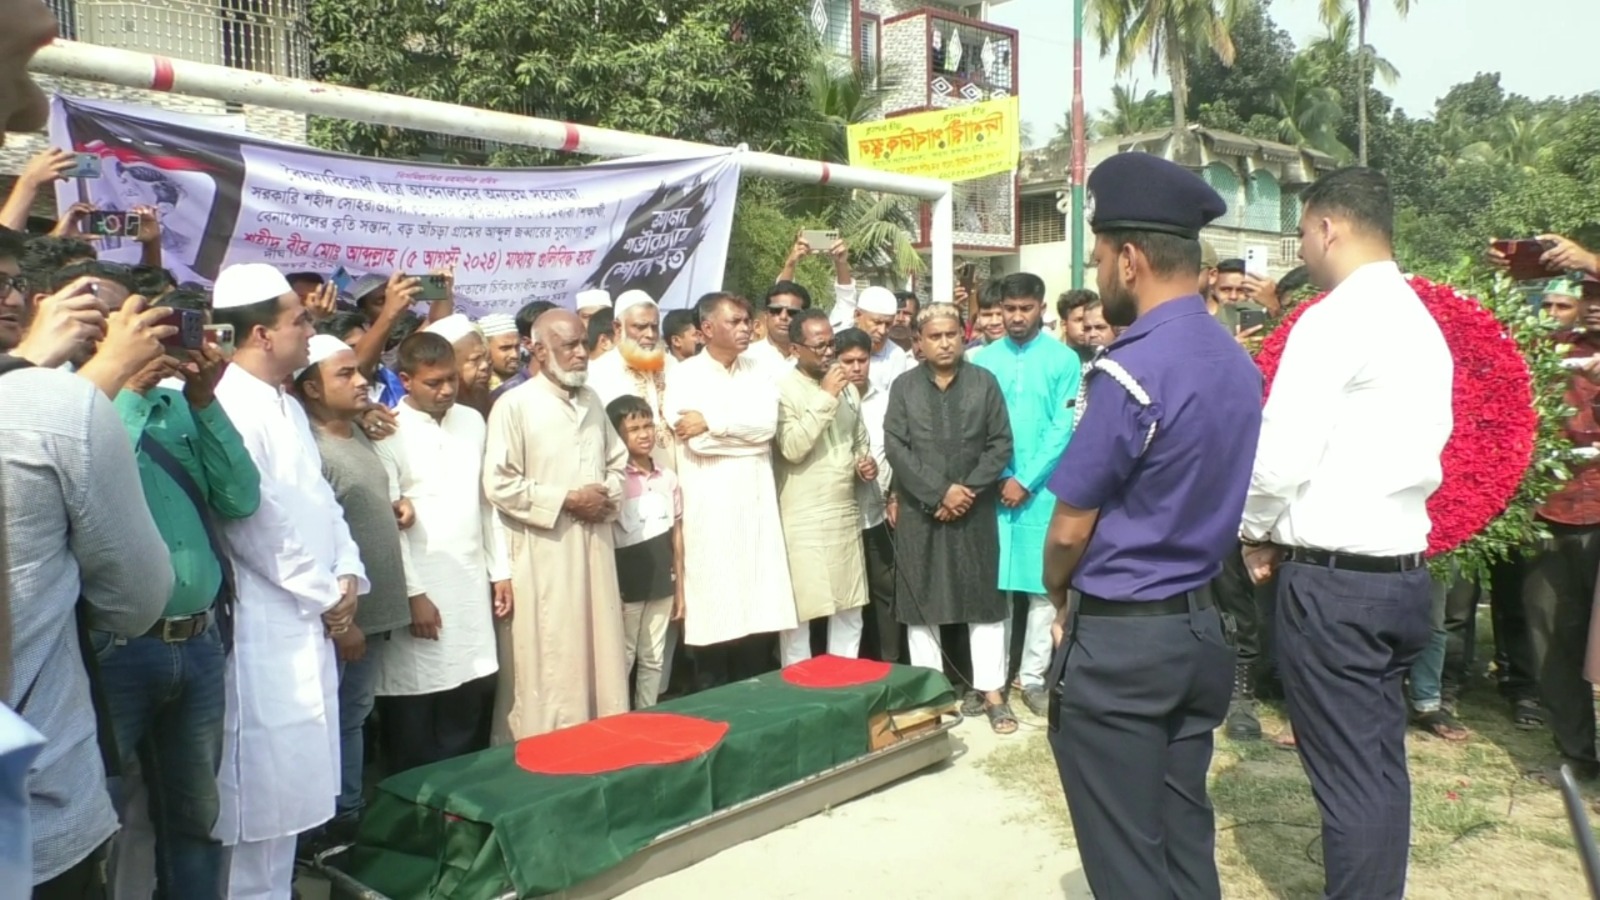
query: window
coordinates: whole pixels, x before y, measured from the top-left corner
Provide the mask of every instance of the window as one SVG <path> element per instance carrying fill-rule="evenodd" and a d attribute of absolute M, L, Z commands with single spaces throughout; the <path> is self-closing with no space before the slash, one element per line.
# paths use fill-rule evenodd
<path fill-rule="evenodd" d="M 1053 194 L 1043 194 L 1022 197 L 1021 241 L 1022 245 L 1057 243 L 1066 242 L 1065 216 L 1057 209 L 1057 200 Z"/>
<path fill-rule="evenodd" d="M 1298 234 L 1299 225 L 1301 214 L 1301 203 L 1298 195 L 1291 193 L 1283 193 L 1280 200 L 1281 212 L 1280 226 L 1283 233 L 1288 234 Z M 1291 254 L 1289 258 L 1295 258 Z"/>
<path fill-rule="evenodd" d="M 1217 161 L 1206 166 L 1201 172 L 1202 179 L 1221 195 L 1228 207 L 1227 212 L 1216 223 L 1220 225 L 1230 227 L 1239 227 L 1242 221 L 1240 212 L 1241 202 L 1241 182 L 1239 176 L 1231 166 Z"/>
<path fill-rule="evenodd" d="M 1281 230 L 1282 216 L 1280 188 L 1276 179 L 1267 171 L 1259 170 L 1252 173 L 1246 184 L 1246 196 L 1243 226 L 1250 230 L 1276 233 Z"/>
<path fill-rule="evenodd" d="M 825 51 L 836 56 L 850 58 L 855 54 L 852 46 L 853 10 L 851 0 L 810 0 L 808 19 L 814 28 Z"/>
<path fill-rule="evenodd" d="M 880 59 L 880 17 L 870 14 L 862 14 L 858 46 L 858 61 L 866 86 L 876 87 L 881 76 Z"/>

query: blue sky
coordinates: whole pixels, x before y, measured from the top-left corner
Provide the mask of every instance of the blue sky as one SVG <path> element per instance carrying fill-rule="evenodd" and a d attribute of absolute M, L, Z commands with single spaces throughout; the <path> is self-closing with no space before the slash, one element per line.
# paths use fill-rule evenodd
<path fill-rule="evenodd" d="M 1535 97 L 1572 95 L 1600 88 L 1595 40 L 1600 21 L 1600 0 L 1540 0 L 1518 4 L 1497 0 L 1414 0 L 1411 16 L 1401 21 L 1389 0 L 1373 0 L 1374 20 L 1368 38 L 1380 54 L 1400 69 L 1399 83 L 1380 86 L 1411 115 L 1431 115 L 1435 99 L 1454 85 L 1487 70 L 1502 73 L 1501 84 L 1511 91 Z M 1005 0 L 991 7 L 991 19 L 1021 32 L 1019 55 L 1022 116 L 1032 124 L 1036 142 L 1047 140 L 1071 104 L 1072 52 L 1072 0 Z M 1086 38 L 1084 78 L 1086 109 L 1091 114 L 1109 103 L 1112 84 L 1137 82 L 1139 91 L 1168 89 L 1165 77 L 1153 75 L 1148 62 L 1136 63 L 1132 71 L 1119 77 L 1111 60 L 1099 58 L 1095 41 Z M 1316 15 L 1317 0 L 1273 0 L 1270 13 L 1300 46 L 1323 32 Z"/>

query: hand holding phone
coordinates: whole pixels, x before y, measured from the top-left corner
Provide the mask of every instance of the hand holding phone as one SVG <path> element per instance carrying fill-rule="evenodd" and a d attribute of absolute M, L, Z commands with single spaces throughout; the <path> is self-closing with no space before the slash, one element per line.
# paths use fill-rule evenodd
<path fill-rule="evenodd" d="M 156 324 L 173 326 L 174 333 L 161 339 L 161 343 L 169 349 L 186 350 L 199 350 L 205 342 L 205 328 L 204 313 L 197 310 L 170 308 Z"/>
<path fill-rule="evenodd" d="M 96 210 L 88 213 L 85 219 L 85 231 L 90 234 L 101 236 L 115 236 L 138 237 L 141 225 L 141 217 L 136 213 L 114 210 Z"/>
<path fill-rule="evenodd" d="M 78 178 L 97 179 L 102 177 L 103 167 L 103 159 L 96 153 L 75 153 L 75 167 L 68 173 L 69 177 Z"/>
<path fill-rule="evenodd" d="M 1265 309 L 1250 307 L 1239 307 L 1237 311 L 1238 315 L 1238 331 L 1244 331 L 1261 327 L 1266 324 L 1268 316 Z"/>
<path fill-rule="evenodd" d="M 432 273 L 420 276 L 420 284 L 421 288 L 416 299 L 431 303 L 449 299 L 449 289 L 448 278 L 445 274 Z"/>
<path fill-rule="evenodd" d="M 230 324 L 223 323 L 206 326 L 203 330 L 203 339 L 205 343 L 217 346 L 224 356 L 231 355 L 235 348 L 234 327 Z"/>
<path fill-rule="evenodd" d="M 1548 267 L 1543 259 L 1544 254 L 1556 245 L 1553 241 L 1537 239 L 1522 239 L 1518 240 L 1494 240 L 1490 246 L 1498 258 L 1490 257 L 1495 261 L 1504 265 L 1512 280 L 1523 281 L 1547 278 L 1559 273 Z"/>
<path fill-rule="evenodd" d="M 801 232 L 801 238 L 808 246 L 812 254 L 827 254 L 839 239 L 839 232 L 835 230 L 812 230 L 808 229 Z"/>

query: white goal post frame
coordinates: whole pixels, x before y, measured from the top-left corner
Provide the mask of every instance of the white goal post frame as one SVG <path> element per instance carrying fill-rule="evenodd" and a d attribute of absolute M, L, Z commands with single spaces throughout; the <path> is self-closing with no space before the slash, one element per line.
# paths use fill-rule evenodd
<path fill-rule="evenodd" d="M 930 245 L 931 297 L 948 301 L 953 295 L 953 184 L 940 180 L 679 140 L 468 107 L 58 39 L 37 53 L 29 69 L 36 73 L 160 92 L 166 92 L 392 127 L 610 158 L 666 153 L 701 154 L 739 150 L 741 171 L 794 183 L 823 184 L 908 196 L 932 202 Z"/>

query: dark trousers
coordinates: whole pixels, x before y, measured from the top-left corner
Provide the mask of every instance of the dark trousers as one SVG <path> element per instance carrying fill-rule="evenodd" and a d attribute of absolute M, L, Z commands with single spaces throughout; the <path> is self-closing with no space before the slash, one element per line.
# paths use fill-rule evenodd
<path fill-rule="evenodd" d="M 694 657 L 697 670 L 697 687 L 701 689 L 718 686 L 761 675 L 778 668 L 775 653 L 775 635 L 771 633 L 758 633 L 714 644 L 694 647 Z"/>
<path fill-rule="evenodd" d="M 1245 568 L 1239 547 L 1224 555 L 1222 572 L 1201 590 L 1211 597 L 1212 604 L 1232 627 L 1238 664 L 1264 667 L 1269 664 L 1270 658 L 1266 648 L 1271 647 L 1270 640 L 1272 596 L 1270 583 L 1258 586 L 1252 582 Z"/>
<path fill-rule="evenodd" d="M 1491 565 L 1487 588 L 1459 578 L 1447 592 L 1444 625 L 1447 643 L 1443 681 L 1446 694 L 1457 694 L 1466 686 L 1476 669 L 1477 611 L 1486 598 L 1490 609 L 1495 651 L 1495 676 L 1502 694 L 1513 702 L 1538 696 L 1533 657 L 1522 598 L 1525 561 L 1518 556 Z"/>
<path fill-rule="evenodd" d="M 378 697 L 380 724 L 385 755 L 391 772 L 400 772 L 482 750 L 488 747 L 497 676 L 491 675 L 462 684 L 449 690 L 423 695 Z"/>
<path fill-rule="evenodd" d="M 211 835 L 220 806 L 216 776 L 221 760 L 224 726 L 226 657 L 218 631 L 213 628 L 185 641 L 169 643 L 152 636 L 140 636 L 118 645 L 110 634 L 97 632 L 92 635 L 98 656 L 102 683 L 125 771 L 137 761 L 148 789 L 150 818 L 155 837 L 156 898 L 194 900 L 225 897 L 227 880 L 226 851 Z"/>
<path fill-rule="evenodd" d="M 105 900 L 108 896 L 107 860 L 109 855 L 109 843 L 98 848 L 87 857 L 69 869 L 47 882 L 33 886 L 31 900 Z"/>
<path fill-rule="evenodd" d="M 1589 625 L 1600 559 L 1600 527 L 1548 524 L 1553 536 L 1530 553 L 1524 570 L 1523 599 L 1540 697 L 1561 754 L 1592 771 L 1596 766 L 1596 724 L 1592 687 L 1583 674 Z"/>
<path fill-rule="evenodd" d="M 863 647 L 862 656 L 892 663 L 900 663 L 902 655 L 904 628 L 895 617 L 894 605 L 895 593 L 895 562 L 893 536 L 885 522 L 863 531 L 861 536 L 865 558 L 866 576 L 871 606 L 864 616 Z"/>
<path fill-rule="evenodd" d="M 1205 782 L 1213 751 L 1213 732 L 1225 718 L 1232 690 L 1235 653 L 1226 642 L 1219 613 L 1211 607 L 1168 616 L 1116 618 L 1079 616 L 1046 676 L 1046 685 L 1060 686 L 1059 721 L 1048 733 L 1089 884 L 1099 898 L 1218 898 L 1221 894 L 1215 859 L 1215 821 Z"/>
<path fill-rule="evenodd" d="M 1288 562 L 1279 569 L 1276 617 L 1277 658 L 1300 756 L 1321 813 L 1326 900 L 1399 900 L 1404 892 L 1410 825 L 1410 786 L 1405 754 L 1406 704 L 1402 692 L 1402 677 L 1427 644 L 1432 632 L 1432 583 L 1426 567 L 1402 573 L 1373 574 Z"/>

